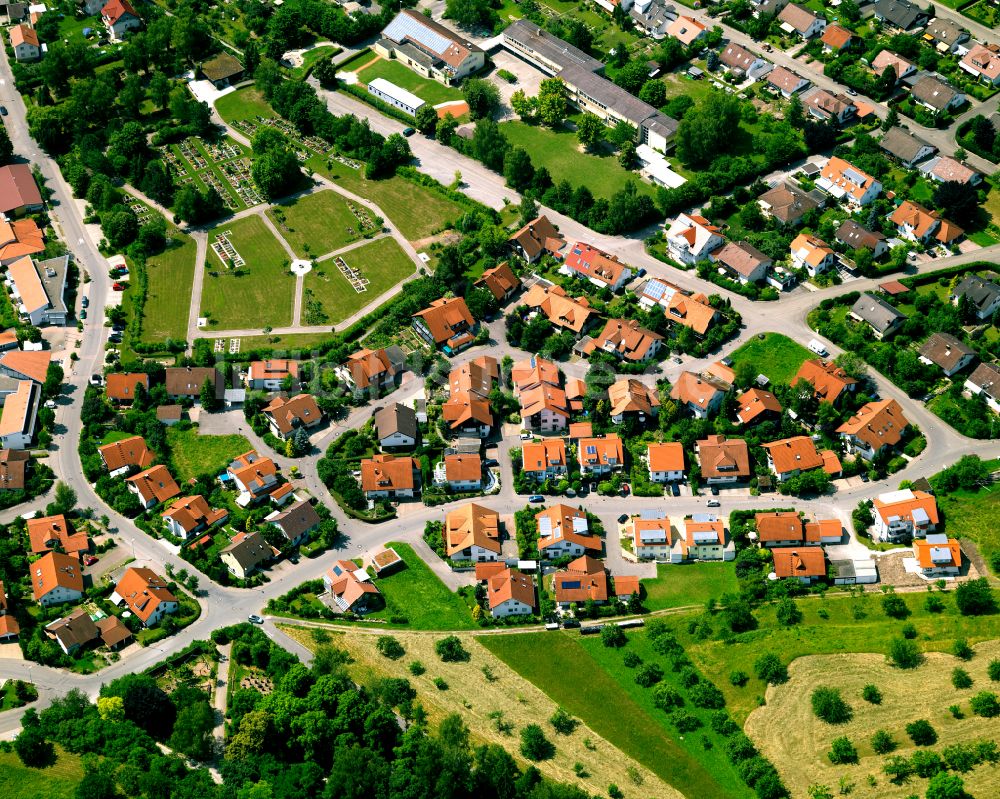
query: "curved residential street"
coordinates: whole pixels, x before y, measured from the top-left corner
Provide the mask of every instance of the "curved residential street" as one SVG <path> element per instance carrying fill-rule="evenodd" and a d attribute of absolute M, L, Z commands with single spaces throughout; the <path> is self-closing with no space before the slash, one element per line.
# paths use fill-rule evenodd
<path fill-rule="evenodd" d="M 83 676 L 15 659 L 0 659 L 0 678 L 27 679 L 39 688 L 39 707 L 75 687 L 95 697 L 102 684 L 118 676 L 143 670 L 196 639 L 205 639 L 214 628 L 244 621 L 250 613 L 260 613 L 268 600 L 307 580 L 319 578 L 334 558 L 353 557 L 388 540 L 405 541 L 429 553 L 421 538 L 426 520 L 441 519 L 451 506 L 425 507 L 421 502 L 400 505 L 397 518 L 375 526 L 347 519 L 317 476 L 317 462 L 334 436 L 369 419 L 373 407 L 366 406 L 313 435 L 314 453 L 293 462 L 278 456 L 283 466 L 297 465 L 302 477 L 293 481 L 329 507 L 346 539 L 340 549 L 294 564 L 284 561 L 271 570 L 269 583 L 254 589 L 223 588 L 205 577 L 200 580 L 201 617 L 177 634 L 91 675 Z M 79 505 L 107 516 L 121 547 L 134 553 L 136 562 L 160 571 L 167 565 L 192 570 L 189 564 L 105 505 L 82 475 L 76 446 L 81 432 L 80 410 L 89 375 L 102 371 L 106 343 L 105 310 L 111 288 L 105 260 L 94 244 L 100 232 L 89 231 L 83 221 L 85 202 L 74 200 L 56 164 L 29 137 L 24 104 L 15 89 L 6 54 L 0 60 L 0 101 L 10 112 L 4 120 L 16 153 L 37 164 L 51 194 L 51 217 L 89 281 L 84 291 L 91 302 L 75 364 L 66 357 L 64 394 L 56 412 L 56 429 L 49 463 L 59 478 L 76 491 Z M 656 260 L 645 252 L 641 236 L 624 237 L 600 235 L 549 209 L 542 209 L 570 240 L 586 240 L 654 276 L 662 276 L 684 288 L 725 295 L 742 316 L 745 330 L 710 359 L 664 364 L 661 376 L 674 381 L 682 369 L 696 369 L 729 353 L 758 333 L 778 331 L 802 343 L 813 337 L 805 317 L 823 298 L 874 287 L 878 281 L 862 280 L 812 292 L 801 289 L 772 303 L 755 303 Z M 879 375 L 873 375 L 881 396 L 898 400 L 907 416 L 927 436 L 927 448 L 890 481 L 847 488 L 829 496 L 808 500 L 721 495 L 719 513 L 777 503 L 841 519 L 850 530 L 850 513 L 859 501 L 895 486 L 899 480 L 932 475 L 968 452 L 987 458 L 1000 457 L 1000 441 L 974 441 L 959 434 Z M 447 184 L 461 171 L 465 193 L 495 209 L 520 199 L 496 173 L 431 139 L 417 135 L 409 140 L 420 170 Z M 585 502 L 608 529 L 609 565 L 616 568 L 615 518 L 655 504 L 677 517 L 706 509 L 704 496 L 654 499 L 591 496 Z M 348 95 L 318 90 L 333 113 L 352 113 L 369 119 L 373 129 L 383 133 L 400 132 L 404 126 Z M 500 491 L 481 501 L 504 515 L 525 506 L 526 498 L 514 494 L 508 450 L 517 442 L 500 441 Z M 240 411 L 203 416 L 202 429 L 243 433 L 264 453 L 270 450 L 247 426 Z M 389 232 L 419 268 L 416 252 L 376 205 L 329 181 L 317 179 L 322 188 L 331 188 L 384 218 Z M 915 271 L 921 273 L 1000 256 L 1000 244 L 970 253 L 920 264 Z M 467 351 L 460 361 L 485 352 L 498 358 L 527 356 L 505 344 L 501 325 L 493 324 L 491 344 Z M 22 711 L 0 713 L 0 737 L 18 730 Z M 45 505 L 46 497 L 0 514 L 0 524 Z M 919 132 L 944 150 L 955 148 L 949 131 Z M 452 585 L 468 579 L 451 574 L 437 558 L 428 557 L 428 564 Z M 198 244 L 198 263 L 203 265 L 207 249 L 207 230 L 191 230 Z M 188 325 L 189 340 L 201 335 L 194 301 Z M 839 548 L 843 555 L 862 550 L 862 545 L 847 536 Z M 214 332 L 210 335 L 260 335 L 260 330 Z M 196 269 L 194 296 L 200 296 L 203 269 Z M 565 371 L 582 375 L 585 364 L 568 364 Z M 295 325 L 274 334 L 314 330 Z M 263 213 L 259 205 L 233 217 Z M 244 142 L 246 137 L 227 127 L 229 135 Z M 270 622 L 263 627 L 269 635 L 278 635 Z M 746 37 L 725 29 L 735 42 Z M 970 19 L 961 21 L 978 35 Z M 822 87 L 824 78 L 808 73 Z M 628 565 L 633 574 L 645 567 Z"/>

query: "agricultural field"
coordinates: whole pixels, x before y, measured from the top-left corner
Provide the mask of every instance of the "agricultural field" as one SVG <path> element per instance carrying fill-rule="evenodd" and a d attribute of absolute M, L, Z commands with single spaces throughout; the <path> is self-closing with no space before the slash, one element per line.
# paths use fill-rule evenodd
<path fill-rule="evenodd" d="M 173 463 L 173 473 L 178 480 L 183 482 L 203 474 L 215 475 L 237 456 L 253 448 L 250 443 L 243 435 L 200 435 L 196 425 L 183 430 L 174 426 L 167 429 L 167 439 Z"/>
<path fill-rule="evenodd" d="M 559 704 L 481 645 L 481 641 L 505 636 L 461 636 L 463 645 L 471 655 L 468 662 L 443 663 L 434 651 L 435 636 L 392 632 L 407 653 L 396 661 L 384 657 L 376 649 L 377 635 L 346 635 L 333 637 L 331 644 L 349 652 L 354 661 L 346 667 L 352 679 L 370 687 L 382 678 L 403 678 L 410 681 L 433 726 L 448 714 L 458 713 L 469 727 L 474 741 L 492 743 L 505 747 L 525 766 L 518 752 L 519 730 L 530 724 L 540 724 L 555 747 L 554 757 L 534 764 L 548 777 L 575 784 L 594 795 L 604 795 L 609 784 L 621 785 L 627 796 L 647 796 L 659 799 L 682 799 L 679 794 L 649 770 L 624 754 L 596 730 L 583 724 L 568 735 L 557 734 L 547 722 Z M 282 625 L 281 630 L 309 648 L 316 649 L 316 644 L 309 630 Z M 501 723 L 510 725 L 508 733 L 498 731 L 496 721 L 489 714 L 501 712 Z M 418 660 L 427 671 L 414 676 L 408 666 Z M 574 770 L 575 763 L 582 764 L 585 777 L 578 777 Z M 444 679 L 447 689 L 438 688 L 433 681 Z M 634 786 L 636 778 L 641 780 L 641 795 Z"/>
<path fill-rule="evenodd" d="M 385 237 L 344 253 L 336 258 L 319 261 L 305 277 L 303 304 L 303 324 L 335 324 L 376 300 L 399 282 L 411 276 L 416 268 L 414 263 L 393 238 Z M 369 281 L 365 291 L 357 293 L 341 270 L 339 261 Z"/>
<path fill-rule="evenodd" d="M 684 795 L 690 797 L 747 798 L 753 796 L 725 757 L 725 741 L 708 728 L 709 711 L 686 708 L 703 720 L 704 726 L 695 734 L 680 735 L 668 722 L 667 715 L 652 705 L 651 690 L 635 683 L 635 670 L 623 666 L 623 655 L 632 651 L 647 663 L 663 661 L 652 649 L 644 632 L 630 632 L 624 649 L 610 649 L 603 646 L 600 636 L 585 638 L 570 632 L 517 634 L 482 637 L 479 641 L 508 665 L 547 694 L 561 706 Z M 586 675 L 586 691 L 581 691 L 579 682 L 566 678 L 567 674 Z M 672 683 L 680 677 L 666 665 L 664 680 Z M 711 748 L 703 742 L 709 740 Z"/>
<path fill-rule="evenodd" d="M 289 272 L 288 254 L 259 217 L 251 216 L 239 220 L 226 222 L 208 233 L 209 247 L 223 234 L 244 264 L 227 267 L 214 251 L 208 253 L 200 315 L 208 318 L 208 328 L 237 329 L 285 326 L 291 324 L 296 280 Z"/>
<path fill-rule="evenodd" d="M 47 799 L 75 799 L 77 786 L 83 778 L 83 769 L 80 756 L 67 752 L 56 745 L 56 761 L 54 765 L 43 769 L 30 768 L 23 765 L 17 755 L 12 752 L 0 752 L 0 792 L 7 799 L 36 799 L 43 796 Z"/>
<path fill-rule="evenodd" d="M 582 152 L 576 133 L 566 128 L 554 130 L 538 125 L 530 125 L 518 120 L 501 123 L 500 128 L 512 146 L 524 148 L 529 154 L 536 169 L 544 166 L 550 173 L 555 184 L 567 179 L 574 188 L 585 185 L 591 190 L 596 198 L 608 198 L 623 188 L 629 180 L 636 184 L 640 193 L 654 195 L 654 187 L 640 179 L 638 175 L 623 168 L 613 153 L 601 156 Z"/>
<path fill-rule="evenodd" d="M 356 73 L 360 81 L 366 84 L 377 78 L 382 78 L 414 94 L 427 103 L 435 105 L 447 102 L 459 102 L 463 100 L 462 92 L 455 88 L 446 86 L 434 80 L 424 78 L 397 61 L 380 58 L 367 64 Z"/>
<path fill-rule="evenodd" d="M 146 301 L 143 309 L 142 340 L 150 342 L 161 342 L 166 339 L 183 340 L 186 336 L 192 290 L 196 265 L 196 245 L 193 239 L 185 235 L 177 233 L 172 236 L 174 244 L 162 253 L 148 259 L 146 265 L 148 284 Z"/>
<path fill-rule="evenodd" d="M 885 757 L 874 752 L 869 741 L 877 730 L 886 730 L 899 745 L 892 754 L 908 757 L 917 750 L 907 735 L 905 725 L 922 718 L 929 722 L 939 737 L 932 750 L 939 753 L 950 744 L 997 739 L 997 720 L 978 717 L 969 708 L 969 698 L 981 690 L 995 690 L 986 673 L 987 663 L 1000 654 L 1000 642 L 980 643 L 972 660 L 964 662 L 949 654 L 932 653 L 915 672 L 890 667 L 880 654 L 845 654 L 802 658 L 791 664 L 789 683 L 767 689 L 767 704 L 751 713 L 745 731 L 778 768 L 794 796 L 804 795 L 809 785 L 818 783 L 836 787 L 842 776 L 860 785 L 869 773 L 876 775 L 878 797 L 924 796 L 928 781 L 916 776 L 897 786 L 890 782 L 881 771 Z M 817 686 L 837 688 L 854 713 L 849 722 L 833 725 L 821 721 L 812 713 L 810 695 Z M 988 796 L 996 789 L 997 768 L 982 764 L 961 775 L 969 796 Z M 833 739 L 845 735 L 858 749 L 860 764 L 833 766 L 827 756 Z M 966 670 L 973 680 L 971 688 L 955 689 L 951 682 L 952 670 L 958 666 Z M 866 684 L 874 684 L 883 695 L 879 705 L 862 700 L 862 690 Z M 948 707 L 958 705 L 965 717 L 956 720 Z"/>
<path fill-rule="evenodd" d="M 363 237 L 365 230 L 373 230 L 373 224 L 363 229 L 361 220 L 352 212 L 349 201 L 332 191 L 319 191 L 296 199 L 290 202 L 274 205 L 266 213 L 278 229 L 281 235 L 297 254 L 303 258 L 317 257 L 345 246 Z M 370 219 L 372 215 L 365 207 L 361 211 Z"/>
<path fill-rule="evenodd" d="M 769 377 L 772 383 L 790 383 L 803 361 L 817 357 L 806 348 L 782 334 L 766 333 L 764 339 L 755 337 L 731 354 L 734 370 L 744 361 L 751 363 L 755 369 Z"/>

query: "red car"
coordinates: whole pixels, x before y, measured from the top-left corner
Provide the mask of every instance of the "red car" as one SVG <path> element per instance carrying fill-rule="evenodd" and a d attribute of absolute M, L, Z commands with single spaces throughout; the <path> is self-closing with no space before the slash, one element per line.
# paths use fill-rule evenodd
<path fill-rule="evenodd" d="M 124 291 L 125 289 L 125 285 L 118 282 L 115 282 L 111 288 L 115 291 Z"/>
<path fill-rule="evenodd" d="M 85 565 L 89 566 L 94 564 L 98 562 L 98 558 L 96 556 L 87 554 L 84 558 Z"/>

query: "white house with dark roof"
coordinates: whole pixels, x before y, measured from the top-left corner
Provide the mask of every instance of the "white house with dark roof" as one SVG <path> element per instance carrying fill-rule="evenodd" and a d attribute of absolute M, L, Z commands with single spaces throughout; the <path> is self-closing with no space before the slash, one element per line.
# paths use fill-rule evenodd
<path fill-rule="evenodd" d="M 1000 285 L 975 275 L 967 275 L 952 291 L 949 298 L 952 304 L 957 306 L 963 298 L 967 299 L 973 308 L 977 318 L 982 321 L 989 319 L 1000 309 Z"/>
<path fill-rule="evenodd" d="M 994 413 L 1000 413 L 1000 367 L 991 363 L 981 363 L 965 381 L 964 388 L 973 395 L 979 396 L 984 400 Z"/>

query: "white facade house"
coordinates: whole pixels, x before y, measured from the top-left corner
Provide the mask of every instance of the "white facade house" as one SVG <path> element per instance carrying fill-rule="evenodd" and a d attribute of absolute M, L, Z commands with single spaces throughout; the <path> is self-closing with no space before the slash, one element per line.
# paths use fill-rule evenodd
<path fill-rule="evenodd" d="M 964 389 L 973 395 L 981 397 L 994 413 L 1000 413 L 1000 368 L 993 364 L 987 363 L 981 363 L 964 382 Z"/>
<path fill-rule="evenodd" d="M 725 240 L 718 228 L 710 223 L 704 216 L 680 214 L 670 226 L 666 234 L 669 255 L 683 264 L 693 264 L 701 260 L 707 260 L 710 253 L 723 245 Z"/>
<path fill-rule="evenodd" d="M 382 78 L 375 78 L 368 85 L 368 92 L 387 104 L 404 112 L 409 115 L 414 116 L 426 103 L 414 94 Z"/>

